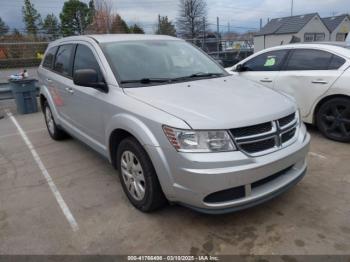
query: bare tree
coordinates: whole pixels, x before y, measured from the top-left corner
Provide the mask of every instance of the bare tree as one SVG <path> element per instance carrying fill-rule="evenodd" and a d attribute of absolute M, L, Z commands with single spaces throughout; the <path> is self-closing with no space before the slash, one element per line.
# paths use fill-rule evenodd
<path fill-rule="evenodd" d="M 105 33 L 109 33 L 111 32 L 112 24 L 115 18 L 115 14 L 113 12 L 113 4 L 111 0 L 94 0 L 93 5 L 94 3 L 94 9 L 93 20 L 91 24 L 88 28 L 87 31 L 90 33 L 98 33 L 102 34 Z"/>
<path fill-rule="evenodd" d="M 206 16 L 207 18 L 207 5 L 205 0 L 180 0 L 180 10 L 178 18 L 176 23 L 177 27 L 177 31 L 179 35 L 185 38 L 194 39 L 201 36 L 205 35 L 205 29 L 207 26 L 205 21 L 207 21 Z"/>

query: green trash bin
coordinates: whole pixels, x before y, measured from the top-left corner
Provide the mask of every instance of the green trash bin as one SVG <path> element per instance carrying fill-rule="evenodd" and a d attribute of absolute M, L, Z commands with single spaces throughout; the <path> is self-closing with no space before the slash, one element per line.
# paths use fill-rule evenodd
<path fill-rule="evenodd" d="M 36 85 L 37 79 L 27 78 L 26 79 L 14 80 L 9 80 L 12 91 L 13 96 L 15 99 L 17 108 L 17 112 L 20 114 L 25 114 L 34 113 L 38 111 L 37 97 L 37 89 Z"/>

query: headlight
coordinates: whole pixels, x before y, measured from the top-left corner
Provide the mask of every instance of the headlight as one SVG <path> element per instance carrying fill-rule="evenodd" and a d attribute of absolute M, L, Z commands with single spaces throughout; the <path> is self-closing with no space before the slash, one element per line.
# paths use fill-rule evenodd
<path fill-rule="evenodd" d="M 182 152 L 195 152 L 199 153 L 210 152 L 224 152 L 237 150 L 230 136 L 227 131 L 220 130 L 210 131 L 204 131 L 184 130 L 163 126 L 163 130 L 169 141 L 174 147 L 177 151 Z"/>

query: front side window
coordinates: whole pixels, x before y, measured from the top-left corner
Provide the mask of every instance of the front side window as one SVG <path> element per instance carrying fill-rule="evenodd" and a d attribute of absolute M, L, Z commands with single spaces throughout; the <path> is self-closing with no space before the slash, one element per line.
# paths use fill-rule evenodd
<path fill-rule="evenodd" d="M 204 53 L 191 45 L 183 41 L 173 40 L 145 40 L 141 41 L 128 41 L 114 42 L 102 44 L 102 48 L 113 70 L 121 84 L 144 79 L 156 79 L 159 81 L 174 81 L 179 78 L 185 81 L 192 75 L 213 75 L 211 76 L 228 75 L 223 69 Z"/>
<path fill-rule="evenodd" d="M 91 49 L 85 45 L 78 45 L 75 56 L 74 63 L 73 71 L 75 72 L 76 70 L 85 69 L 93 69 L 97 72 L 98 76 L 98 80 L 99 82 L 103 82 L 103 77 L 101 72 L 100 67 Z"/>
<path fill-rule="evenodd" d="M 244 71 L 279 71 L 283 63 L 288 52 L 288 50 L 279 50 L 277 51 L 273 51 L 265 53 L 253 58 L 248 61 L 243 65 Z"/>
<path fill-rule="evenodd" d="M 71 64 L 73 52 L 74 52 L 75 45 L 70 44 L 64 45 L 63 45 L 59 47 L 58 51 L 57 51 L 53 70 L 65 76 L 71 77 L 72 75 L 72 64 Z"/>
<path fill-rule="evenodd" d="M 59 47 L 53 47 L 49 49 L 46 54 L 45 58 L 44 58 L 42 66 L 45 68 L 50 69 L 52 69 L 55 56 L 56 52 L 58 48 Z"/>
<path fill-rule="evenodd" d="M 285 70 L 328 70 L 333 57 L 333 54 L 324 51 L 307 49 L 303 49 L 299 50 L 294 50 L 288 62 Z"/>

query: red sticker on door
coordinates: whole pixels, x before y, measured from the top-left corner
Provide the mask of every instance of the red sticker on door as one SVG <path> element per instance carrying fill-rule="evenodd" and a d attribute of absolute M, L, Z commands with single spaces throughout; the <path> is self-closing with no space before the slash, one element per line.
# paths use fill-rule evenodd
<path fill-rule="evenodd" d="M 54 104 L 57 106 L 63 106 L 64 104 L 63 100 L 56 88 L 52 86 L 49 87 L 51 95 L 53 99 Z"/>

